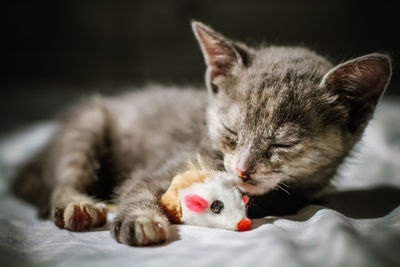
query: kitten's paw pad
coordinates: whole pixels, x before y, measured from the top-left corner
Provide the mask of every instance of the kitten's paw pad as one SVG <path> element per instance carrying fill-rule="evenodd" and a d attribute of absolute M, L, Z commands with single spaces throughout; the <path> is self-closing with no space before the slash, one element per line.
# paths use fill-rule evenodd
<path fill-rule="evenodd" d="M 111 230 L 111 234 L 116 240 L 118 242 L 133 246 L 143 246 L 162 243 L 167 239 L 168 233 L 168 219 L 161 217 L 156 217 L 141 215 L 136 216 L 124 216 L 116 217 L 112 225 Z"/>
<path fill-rule="evenodd" d="M 98 203 L 94 204 L 87 202 L 81 203 L 69 203 L 65 209 L 56 208 L 54 214 L 54 221 L 57 226 L 61 228 L 65 228 L 74 231 L 80 231 L 87 230 L 93 228 L 100 227 L 106 224 L 107 220 L 107 211 L 106 206 L 102 203 Z"/>

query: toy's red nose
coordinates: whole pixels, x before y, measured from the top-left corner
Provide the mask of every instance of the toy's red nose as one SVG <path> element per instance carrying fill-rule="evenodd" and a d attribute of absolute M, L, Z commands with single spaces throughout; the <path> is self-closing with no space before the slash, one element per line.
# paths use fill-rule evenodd
<path fill-rule="evenodd" d="M 240 220 L 237 225 L 237 230 L 240 231 L 246 231 L 250 229 L 251 224 L 251 220 L 249 218 L 245 218 L 241 220 Z"/>

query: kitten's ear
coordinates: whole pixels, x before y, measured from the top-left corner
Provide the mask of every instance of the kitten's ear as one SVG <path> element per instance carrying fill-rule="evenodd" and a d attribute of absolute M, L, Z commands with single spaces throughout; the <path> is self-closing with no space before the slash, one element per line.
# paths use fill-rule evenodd
<path fill-rule="evenodd" d="M 391 75 L 391 61 L 388 56 L 381 54 L 374 53 L 351 60 L 337 66 L 328 72 L 322 80 L 321 85 L 323 87 L 336 97 L 335 105 L 340 106 L 342 113 L 346 113 L 348 130 L 354 132 L 363 127 L 370 117 L 380 97 L 384 92 L 389 82 Z"/>
<path fill-rule="evenodd" d="M 215 93 L 219 90 L 212 84 L 215 79 L 219 77 L 227 77 L 232 74 L 232 71 L 235 66 L 245 66 L 248 64 L 249 56 L 249 52 L 245 46 L 234 42 L 225 37 L 221 34 L 214 31 L 211 27 L 207 26 L 202 23 L 197 21 L 193 21 L 192 26 L 195 36 L 199 43 L 205 59 L 208 68 L 207 71 L 207 86 Z"/>

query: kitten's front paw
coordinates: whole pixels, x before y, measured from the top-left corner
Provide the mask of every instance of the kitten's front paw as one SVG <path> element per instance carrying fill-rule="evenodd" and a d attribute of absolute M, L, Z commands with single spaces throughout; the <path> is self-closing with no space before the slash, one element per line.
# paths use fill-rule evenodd
<path fill-rule="evenodd" d="M 162 243 L 167 239 L 168 233 L 168 220 L 163 216 L 156 215 L 152 214 L 137 214 L 125 215 L 119 214 L 114 220 L 111 227 L 111 233 L 114 238 L 117 242 L 122 243 L 133 246 L 143 246 Z"/>
<path fill-rule="evenodd" d="M 87 202 L 81 202 L 79 203 L 72 203 L 68 204 L 65 208 L 61 208 L 57 207 L 54 212 L 54 222 L 58 227 L 68 229 L 74 231 L 82 231 L 87 230 L 93 228 L 100 227 L 106 224 L 107 220 L 107 211 L 106 206 L 102 203 L 97 203 L 95 204 Z"/>

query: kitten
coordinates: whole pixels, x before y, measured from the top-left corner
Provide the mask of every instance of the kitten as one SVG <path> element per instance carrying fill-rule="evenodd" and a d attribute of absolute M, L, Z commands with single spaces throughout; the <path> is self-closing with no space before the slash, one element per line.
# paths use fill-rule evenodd
<path fill-rule="evenodd" d="M 258 203 L 266 200 L 262 196 L 270 196 L 278 192 L 286 193 L 294 199 L 310 199 L 327 187 L 340 164 L 360 137 L 380 97 L 387 87 L 391 74 L 390 57 L 380 54 L 371 54 L 334 66 L 328 60 L 305 48 L 268 46 L 252 47 L 230 40 L 202 23 L 193 21 L 192 26 L 207 63 L 206 80 L 207 92 L 189 88 L 183 89 L 156 87 L 115 97 L 96 96 L 77 105 L 62 119 L 59 131 L 44 149 L 20 171 L 14 189 L 18 195 L 37 204 L 42 215 L 49 214 L 57 226 L 74 231 L 80 231 L 103 225 L 106 221 L 106 210 L 99 199 L 108 197 L 113 193 L 118 209 L 111 227 L 112 236 L 119 242 L 130 245 L 148 245 L 162 242 L 167 238 L 169 222 L 159 206 L 159 197 L 168 188 L 170 180 L 188 159 L 200 153 L 215 169 L 234 173 L 237 177 L 237 184 L 242 191 L 256 196 L 254 216 L 267 215 L 272 206 L 279 207 L 283 202 Z"/>

